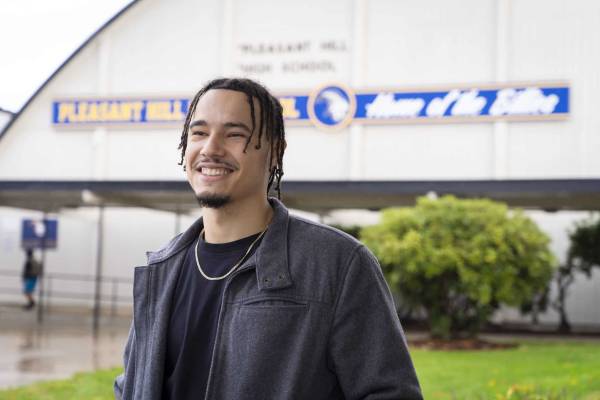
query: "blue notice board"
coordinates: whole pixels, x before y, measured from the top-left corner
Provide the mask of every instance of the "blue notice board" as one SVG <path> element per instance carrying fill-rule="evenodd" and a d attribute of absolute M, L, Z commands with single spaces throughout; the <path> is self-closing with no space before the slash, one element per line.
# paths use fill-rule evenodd
<path fill-rule="evenodd" d="M 58 221 L 54 219 L 37 220 L 33 219 L 23 219 L 22 224 L 21 247 L 25 249 L 53 249 L 57 247 L 58 229 Z"/>

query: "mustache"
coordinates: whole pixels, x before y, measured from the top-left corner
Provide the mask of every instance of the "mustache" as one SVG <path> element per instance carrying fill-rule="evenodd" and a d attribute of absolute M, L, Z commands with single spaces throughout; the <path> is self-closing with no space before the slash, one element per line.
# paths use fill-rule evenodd
<path fill-rule="evenodd" d="M 193 164 L 194 166 L 194 170 L 198 168 L 200 164 L 206 163 L 217 164 L 233 170 L 237 170 L 238 166 L 222 158 L 216 157 L 201 157 Z"/>

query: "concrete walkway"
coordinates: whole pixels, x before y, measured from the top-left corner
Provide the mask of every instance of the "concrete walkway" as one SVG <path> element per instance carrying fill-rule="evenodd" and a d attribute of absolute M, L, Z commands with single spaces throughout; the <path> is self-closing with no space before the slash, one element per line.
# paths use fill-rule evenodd
<path fill-rule="evenodd" d="M 122 353 L 128 332 L 130 319 L 121 317 L 105 318 L 101 321 L 98 335 L 94 336 L 92 332 L 92 320 L 88 313 L 53 313 L 46 315 L 43 324 L 38 324 L 36 311 L 24 311 L 18 304 L 0 306 L 0 389 L 29 384 L 34 382 L 68 378 L 77 372 L 108 368 L 122 365 Z"/>
<path fill-rule="evenodd" d="M 46 315 L 43 324 L 38 324 L 36 311 L 24 311 L 19 304 L 5 305 L 0 304 L 0 389 L 28 384 L 46 380 L 67 379 L 77 372 L 108 368 L 122 365 L 122 354 L 129 328 L 131 316 L 101 319 L 99 335 L 93 336 L 91 313 L 89 309 L 65 312 L 53 308 L 52 312 Z M 585 341 L 600 342 L 600 336 L 567 336 L 524 334 L 481 334 L 482 339 L 500 342 L 529 341 Z M 407 332 L 408 341 L 423 339 L 429 335 L 425 332 L 413 332 Z"/>

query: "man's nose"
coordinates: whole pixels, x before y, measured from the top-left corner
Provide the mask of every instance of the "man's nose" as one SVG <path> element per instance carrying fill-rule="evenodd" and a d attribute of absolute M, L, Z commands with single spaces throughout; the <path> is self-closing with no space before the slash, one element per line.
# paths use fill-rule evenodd
<path fill-rule="evenodd" d="M 200 154 L 207 156 L 223 156 L 225 152 L 224 143 L 222 135 L 217 132 L 211 132 L 205 141 Z"/>

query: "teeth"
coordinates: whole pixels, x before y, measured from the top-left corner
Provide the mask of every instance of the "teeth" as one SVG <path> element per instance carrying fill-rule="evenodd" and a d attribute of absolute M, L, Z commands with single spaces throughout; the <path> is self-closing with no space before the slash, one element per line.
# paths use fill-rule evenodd
<path fill-rule="evenodd" d="M 209 176 L 219 176 L 228 174 L 230 171 L 226 169 L 222 168 L 208 168 L 204 167 L 206 168 L 202 168 L 202 174 Z"/>

